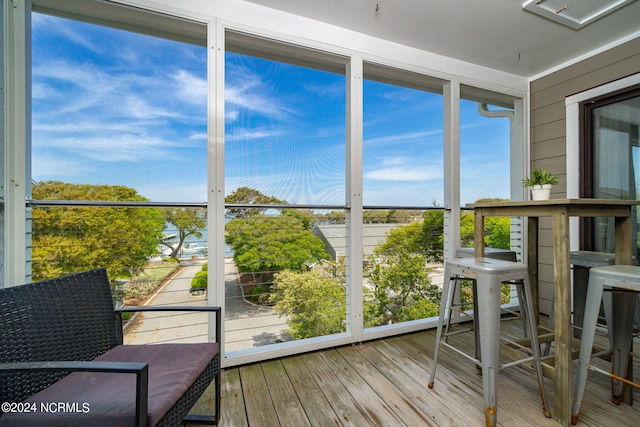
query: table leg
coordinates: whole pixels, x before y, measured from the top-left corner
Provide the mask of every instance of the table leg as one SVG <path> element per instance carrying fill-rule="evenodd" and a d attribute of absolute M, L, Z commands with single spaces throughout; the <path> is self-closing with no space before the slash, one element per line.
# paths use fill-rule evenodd
<path fill-rule="evenodd" d="M 474 212 L 474 257 L 483 257 L 485 244 L 484 243 L 484 215 L 480 209 L 476 209 Z"/>
<path fill-rule="evenodd" d="M 630 208 L 630 216 L 626 217 L 615 217 L 615 238 L 616 246 L 615 250 L 616 264 L 629 265 L 633 265 L 632 252 L 632 234 L 633 230 L 632 223 L 633 218 L 631 216 L 632 209 Z M 633 387 L 626 387 L 622 397 L 622 401 L 627 404 L 632 404 L 633 400 Z M 629 357 L 627 371 L 628 372 L 627 379 L 633 382 L 633 353 Z M 619 334 L 613 334 L 615 343 L 613 348 L 619 348 Z"/>
<path fill-rule="evenodd" d="M 570 276 L 569 217 L 567 209 L 559 209 L 553 213 L 553 221 L 554 275 L 555 353 L 555 406 L 554 416 L 555 420 L 567 427 L 571 426 L 571 408 L 572 398 L 571 375 L 571 326 L 570 322 L 571 306 Z"/>
<path fill-rule="evenodd" d="M 629 217 L 615 217 L 615 240 L 616 244 L 615 253 L 615 263 L 625 265 L 633 265 L 632 254 L 632 219 L 630 215 Z"/>
<path fill-rule="evenodd" d="M 529 277 L 531 286 L 532 300 L 536 325 L 539 325 L 539 293 L 538 270 L 538 227 L 539 221 L 538 217 L 529 217 L 527 221 L 528 226 L 527 237 L 527 262 L 529 269 Z"/>

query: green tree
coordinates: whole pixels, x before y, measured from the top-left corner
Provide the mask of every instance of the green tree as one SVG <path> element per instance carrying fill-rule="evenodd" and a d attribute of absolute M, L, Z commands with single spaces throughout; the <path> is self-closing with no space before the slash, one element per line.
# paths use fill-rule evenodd
<path fill-rule="evenodd" d="M 460 222 L 461 247 L 473 247 L 474 243 L 474 216 L 473 212 L 462 212 Z"/>
<path fill-rule="evenodd" d="M 328 213 L 327 213 L 325 217 L 327 222 L 331 224 L 344 224 L 346 221 L 346 213 L 343 211 L 333 211 Z"/>
<path fill-rule="evenodd" d="M 316 271 L 295 272 L 287 270 L 277 273 L 274 277 L 273 291 L 269 300 L 274 304 L 273 308 L 281 317 L 286 316 L 290 327 L 289 334 L 295 339 L 301 339 L 343 332 L 346 330 L 346 293 L 345 286 L 334 279 L 325 277 Z"/>
<path fill-rule="evenodd" d="M 365 321 L 368 326 L 374 326 L 382 321 L 392 320 L 398 322 L 433 316 L 438 314 L 439 288 L 431 283 L 429 275 L 428 261 L 421 244 L 422 224 L 417 222 L 396 228 L 390 231 L 385 241 L 374 249 L 374 255 L 370 257 L 365 273 L 372 287 L 369 303 L 365 305 L 367 312 Z"/>
<path fill-rule="evenodd" d="M 164 221 L 160 212 L 156 208 L 101 207 L 34 207 L 32 213 L 32 268 L 33 280 L 39 280 L 99 267 L 106 267 L 111 277 L 129 277 L 146 263 L 148 256 L 158 252 L 157 247 L 164 225 Z M 147 201 L 133 189 L 123 186 L 76 184 L 53 181 L 36 182 L 32 187 L 32 198 L 38 200 Z"/>
<path fill-rule="evenodd" d="M 388 223 L 409 223 L 418 219 L 422 215 L 419 211 L 407 210 L 390 210 L 389 215 Z"/>
<path fill-rule="evenodd" d="M 161 210 L 163 218 L 166 222 L 173 225 L 178 232 L 178 243 L 170 243 L 161 238 L 160 243 L 171 249 L 170 257 L 175 258 L 182 247 L 186 238 L 190 236 L 201 238 L 202 236 L 201 230 L 206 227 L 206 213 L 205 209 L 199 208 L 164 208 Z"/>
<path fill-rule="evenodd" d="M 389 219 L 389 215 L 388 211 L 384 210 L 365 210 L 363 213 L 363 222 L 367 224 L 387 223 Z"/>
<path fill-rule="evenodd" d="M 312 234 L 301 219 L 290 215 L 281 215 L 277 216 L 253 216 L 243 219 L 234 219 L 226 224 L 226 242 L 234 251 L 234 260 L 240 272 L 273 272 L 287 269 L 300 270 L 308 263 L 329 259 L 329 255 L 325 252 L 322 240 Z"/>
<path fill-rule="evenodd" d="M 442 263 L 444 260 L 444 212 L 441 210 L 426 210 L 423 216 L 423 232 L 421 238 L 421 244 L 423 248 L 423 253 L 431 263 Z M 485 220 L 485 244 L 489 247 L 508 249 L 510 248 L 510 224 L 508 218 L 494 217 L 487 217 Z M 472 247 L 474 240 L 474 217 L 473 213 L 467 212 L 462 212 L 460 220 L 461 247 Z"/>
<path fill-rule="evenodd" d="M 488 247 L 504 249 L 510 249 L 511 242 L 510 229 L 510 217 L 485 217 L 485 242 Z"/>
<path fill-rule="evenodd" d="M 510 217 L 485 217 L 485 243 L 487 247 L 506 249 L 510 249 Z M 475 203 L 486 203 L 506 201 L 508 199 L 492 198 L 485 198 L 483 199 L 478 199 Z M 466 246 L 472 246 L 473 237 L 471 234 L 470 243 Z"/>
<path fill-rule="evenodd" d="M 311 229 L 315 223 L 317 218 L 311 210 L 291 209 L 284 209 L 280 212 L 284 215 L 288 215 L 297 218 L 302 221 L 304 228 Z"/>
<path fill-rule="evenodd" d="M 401 252 L 416 253 L 425 255 L 425 251 L 423 245 L 423 237 L 422 239 L 423 225 L 420 221 L 416 221 L 393 229 L 388 233 L 385 240 L 375 248 L 375 252 L 381 254 L 392 254 Z"/>
<path fill-rule="evenodd" d="M 239 204 L 243 205 L 250 204 L 258 204 L 262 205 L 269 204 L 286 204 L 287 202 L 271 196 L 267 196 L 257 190 L 247 187 L 241 187 L 225 197 L 225 203 L 232 204 Z M 228 209 L 227 214 L 229 217 L 241 219 L 264 214 L 268 208 L 240 208 L 232 207 Z"/>
<path fill-rule="evenodd" d="M 436 263 L 442 263 L 444 256 L 444 212 L 440 209 L 436 210 L 426 210 L 423 216 L 422 227 L 422 233 L 420 237 L 420 244 L 423 250 L 423 254 L 429 262 Z"/>

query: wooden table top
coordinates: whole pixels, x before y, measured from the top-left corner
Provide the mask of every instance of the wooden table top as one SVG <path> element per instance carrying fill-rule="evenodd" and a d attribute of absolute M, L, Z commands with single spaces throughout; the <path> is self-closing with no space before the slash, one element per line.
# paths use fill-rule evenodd
<path fill-rule="evenodd" d="M 569 206 L 595 206 L 599 205 L 614 206 L 619 206 L 640 205 L 640 200 L 606 199 L 580 198 L 562 198 L 560 199 L 555 199 L 532 201 L 496 201 L 467 204 L 466 207 L 477 208 L 508 207 L 524 207 L 547 206 L 560 206 L 564 205 Z"/>

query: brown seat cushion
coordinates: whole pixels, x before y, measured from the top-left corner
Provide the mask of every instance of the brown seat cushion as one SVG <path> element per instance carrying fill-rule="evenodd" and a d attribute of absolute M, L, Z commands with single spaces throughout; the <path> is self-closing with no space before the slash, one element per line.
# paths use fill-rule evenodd
<path fill-rule="evenodd" d="M 135 422 L 135 374 L 80 372 L 74 372 L 46 389 L 29 398 L 27 402 L 36 403 L 38 411 L 33 413 L 6 414 L 0 418 L 0 426 L 85 426 L 89 425 L 104 426 L 133 426 Z M 148 418 L 150 426 L 154 426 L 183 394 L 202 372 L 219 351 L 219 345 L 215 343 L 192 344 L 125 345 L 116 347 L 96 359 L 100 361 L 143 362 L 149 364 L 149 385 Z M 40 403 L 55 404 L 60 403 L 72 405 L 68 408 L 54 413 L 44 413 L 40 411 Z"/>

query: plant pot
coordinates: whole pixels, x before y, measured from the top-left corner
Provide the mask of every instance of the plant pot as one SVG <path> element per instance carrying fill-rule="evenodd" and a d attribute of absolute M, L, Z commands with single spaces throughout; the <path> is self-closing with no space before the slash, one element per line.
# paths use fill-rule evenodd
<path fill-rule="evenodd" d="M 550 184 L 547 184 L 543 185 L 536 185 L 531 188 L 531 195 L 533 200 L 549 200 L 552 186 Z"/>

